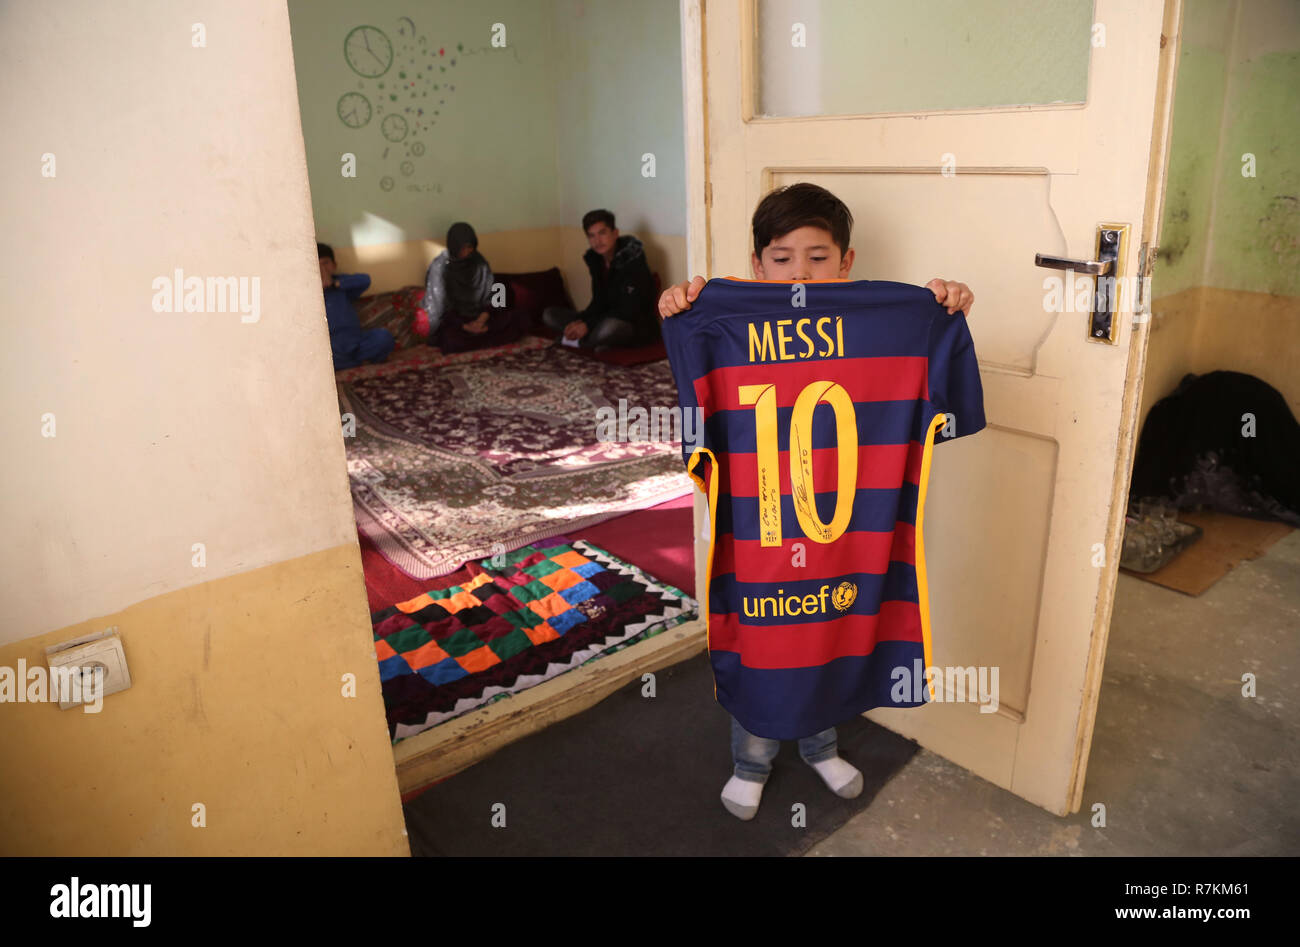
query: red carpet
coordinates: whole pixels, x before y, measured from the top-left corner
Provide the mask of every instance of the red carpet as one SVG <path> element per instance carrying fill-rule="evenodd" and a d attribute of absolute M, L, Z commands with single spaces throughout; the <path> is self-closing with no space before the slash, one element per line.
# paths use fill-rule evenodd
<path fill-rule="evenodd" d="M 692 541 L 692 494 L 644 510 L 618 517 L 570 534 L 568 538 L 586 540 L 635 565 L 650 575 L 674 586 L 694 597 L 695 593 Z M 463 569 L 435 579 L 418 580 L 409 576 L 386 559 L 371 540 L 359 531 L 358 537 L 370 610 L 374 612 L 414 597 L 429 589 L 446 588 L 468 580 L 471 576 Z"/>
<path fill-rule="evenodd" d="M 586 540 L 635 565 L 650 575 L 676 587 L 695 597 L 695 583 L 692 541 L 692 516 L 693 494 L 684 496 L 644 510 L 618 517 L 579 531 L 572 537 Z"/>

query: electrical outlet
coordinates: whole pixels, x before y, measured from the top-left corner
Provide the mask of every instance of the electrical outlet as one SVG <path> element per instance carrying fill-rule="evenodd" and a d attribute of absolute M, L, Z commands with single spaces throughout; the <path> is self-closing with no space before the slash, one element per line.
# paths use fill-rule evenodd
<path fill-rule="evenodd" d="M 121 640 L 116 625 L 102 632 L 81 637 L 46 649 L 47 663 L 51 671 L 51 682 L 55 679 L 54 668 L 103 668 L 101 698 L 131 687 L 131 680 Z M 94 694 L 80 694 L 75 691 L 71 694 L 59 693 L 60 709 L 69 709 L 88 701 L 69 697 L 89 697 L 94 698 Z"/>

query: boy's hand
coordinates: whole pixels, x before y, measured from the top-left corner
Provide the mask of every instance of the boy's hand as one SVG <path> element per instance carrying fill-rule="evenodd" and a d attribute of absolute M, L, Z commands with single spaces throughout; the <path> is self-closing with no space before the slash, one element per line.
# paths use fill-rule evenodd
<path fill-rule="evenodd" d="M 925 285 L 935 293 L 937 303 L 944 304 L 949 315 L 959 311 L 963 312 L 965 316 L 969 317 L 974 298 L 973 293 L 966 284 L 953 281 L 946 281 L 941 278 L 935 278 Z"/>
<path fill-rule="evenodd" d="M 582 339 L 588 333 L 588 327 L 586 323 L 581 320 L 573 320 L 565 326 L 563 334 L 566 339 L 573 341 Z"/>
<path fill-rule="evenodd" d="M 658 310 L 661 320 L 689 308 L 707 282 L 703 277 L 697 276 L 690 281 L 672 285 L 661 294 L 658 305 Z"/>

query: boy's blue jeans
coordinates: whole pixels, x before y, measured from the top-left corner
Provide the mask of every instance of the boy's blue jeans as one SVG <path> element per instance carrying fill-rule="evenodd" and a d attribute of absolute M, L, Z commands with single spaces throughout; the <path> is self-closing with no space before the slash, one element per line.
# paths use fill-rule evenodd
<path fill-rule="evenodd" d="M 770 774 L 772 760 L 777 756 L 781 741 L 757 736 L 747 732 L 733 716 L 731 722 L 734 775 L 739 778 L 764 784 Z M 808 763 L 817 763 L 837 756 L 837 733 L 833 726 L 813 735 L 800 738 L 798 742 L 799 755 Z"/>

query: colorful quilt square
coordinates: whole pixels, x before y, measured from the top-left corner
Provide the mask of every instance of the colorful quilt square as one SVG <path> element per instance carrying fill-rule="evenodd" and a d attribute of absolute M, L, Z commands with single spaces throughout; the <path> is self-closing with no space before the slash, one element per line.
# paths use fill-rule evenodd
<path fill-rule="evenodd" d="M 570 609 L 569 603 L 556 593 L 552 592 L 547 597 L 529 603 L 529 608 L 543 618 L 549 619 L 553 616 L 558 615 Z"/>
<path fill-rule="evenodd" d="M 528 555 L 516 563 L 516 568 L 521 572 L 526 572 L 528 567 L 532 566 L 549 558 L 547 553 L 532 549 Z"/>
<path fill-rule="evenodd" d="M 410 614 L 411 618 L 424 626 L 434 625 L 451 617 L 452 613 L 438 603 L 430 603 Z"/>
<path fill-rule="evenodd" d="M 561 634 L 544 621 L 543 623 L 522 630 L 536 646 L 559 638 Z"/>
<path fill-rule="evenodd" d="M 571 605 L 575 605 L 582 601 L 600 594 L 600 590 L 589 581 L 583 580 L 578 584 L 559 591 L 559 595 Z"/>
<path fill-rule="evenodd" d="M 515 628 L 525 629 L 538 624 L 538 616 L 529 609 L 515 609 L 500 616 L 503 619 L 511 624 Z"/>
<path fill-rule="evenodd" d="M 457 613 L 462 610 L 476 607 L 482 604 L 473 592 L 462 589 L 454 595 L 440 603 L 449 612 Z"/>
<path fill-rule="evenodd" d="M 470 672 L 466 670 L 454 659 L 449 658 L 436 664 L 422 668 L 417 672 L 420 676 L 431 684 L 438 685 L 444 685 L 468 676 Z"/>
<path fill-rule="evenodd" d="M 504 588 L 494 583 L 487 583 L 475 590 L 475 595 L 479 601 L 499 614 L 514 607 L 506 591 L 509 586 Z"/>
<path fill-rule="evenodd" d="M 381 682 L 386 681 L 401 675 L 414 673 L 410 667 L 399 654 L 378 663 L 381 677 Z"/>
<path fill-rule="evenodd" d="M 586 617 L 580 612 L 572 608 L 552 617 L 548 618 L 547 623 L 553 627 L 558 633 L 563 634 L 575 626 L 586 621 Z"/>
<path fill-rule="evenodd" d="M 584 581 L 584 579 L 568 568 L 562 568 L 543 577 L 541 581 L 555 591 L 558 592 Z"/>
<path fill-rule="evenodd" d="M 416 625 L 408 615 L 397 613 L 388 616 L 373 626 L 375 638 L 385 638 L 407 628 L 413 627 Z"/>
<path fill-rule="evenodd" d="M 527 584 L 517 587 L 512 591 L 512 595 L 518 600 L 527 604 L 545 598 L 553 593 L 553 589 L 536 579 L 531 579 Z"/>
<path fill-rule="evenodd" d="M 536 579 L 527 584 L 515 589 L 511 594 L 526 605 L 532 606 L 533 603 L 555 593 L 555 589 Z"/>
<path fill-rule="evenodd" d="M 491 643 L 497 639 L 508 636 L 517 629 L 516 625 L 506 620 L 504 616 L 492 615 L 489 620 L 473 626 L 474 633 L 485 643 Z"/>
<path fill-rule="evenodd" d="M 381 662 L 390 658 L 396 656 L 396 652 L 386 640 L 380 638 L 375 641 L 375 647 L 377 658 Z"/>
<path fill-rule="evenodd" d="M 431 635 L 422 627 L 417 625 L 388 636 L 385 639 L 395 652 L 399 654 L 417 649 L 433 639 Z"/>
<path fill-rule="evenodd" d="M 599 563 L 589 561 L 585 564 L 569 567 L 576 573 L 584 578 L 589 578 L 599 572 L 605 571 L 604 566 Z"/>
<path fill-rule="evenodd" d="M 490 642 L 489 647 L 501 660 L 507 659 L 533 646 L 533 643 L 521 629 L 512 629 L 510 633 L 504 636 L 496 638 Z"/>
<path fill-rule="evenodd" d="M 461 628 L 449 636 L 439 640 L 440 646 L 451 656 L 459 659 L 466 654 L 482 646 L 482 641 L 473 630 L 466 628 Z"/>
<path fill-rule="evenodd" d="M 451 656 L 434 641 L 430 642 L 413 651 L 405 652 L 402 656 L 413 670 L 419 671 L 420 669 L 448 659 Z"/>
<path fill-rule="evenodd" d="M 498 617 L 496 612 L 480 603 L 460 611 L 455 615 L 461 624 L 467 627 L 473 627 L 489 622 Z"/>
<path fill-rule="evenodd" d="M 591 562 L 591 560 L 577 551 L 570 548 L 567 552 L 551 555 L 551 560 L 561 566 L 569 568 L 574 568 Z"/>
<path fill-rule="evenodd" d="M 486 644 L 479 648 L 458 656 L 457 660 L 461 667 L 471 673 L 482 671 L 500 662 L 500 658 Z"/>
<path fill-rule="evenodd" d="M 407 613 L 412 613 L 432 603 L 434 599 L 428 592 L 407 601 L 395 604 L 395 607 L 401 611 Z"/>
<path fill-rule="evenodd" d="M 549 559 L 545 559 L 526 567 L 523 571 L 538 578 L 548 575 L 563 568 Z"/>

